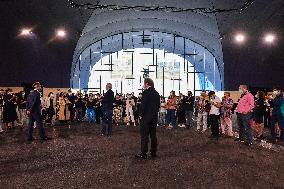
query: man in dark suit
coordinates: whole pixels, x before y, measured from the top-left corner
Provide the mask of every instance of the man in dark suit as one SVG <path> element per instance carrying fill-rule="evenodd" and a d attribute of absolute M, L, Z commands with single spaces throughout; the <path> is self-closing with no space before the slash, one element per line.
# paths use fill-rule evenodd
<path fill-rule="evenodd" d="M 145 89 L 142 94 L 141 104 L 140 109 L 139 115 L 141 120 L 140 124 L 141 146 L 141 153 L 137 155 L 135 155 L 136 158 L 141 159 L 147 159 L 149 136 L 150 134 L 151 142 L 151 156 L 152 158 L 156 158 L 157 146 L 157 141 L 156 130 L 158 119 L 158 114 L 160 107 L 160 97 L 159 93 L 155 90 L 153 80 L 149 78 L 145 78 L 144 83 L 144 89 Z"/>
<path fill-rule="evenodd" d="M 45 132 L 43 126 L 43 122 L 41 112 L 41 102 L 40 97 L 41 85 L 39 82 L 35 82 L 33 85 L 33 89 L 35 89 L 28 95 L 27 100 L 26 108 L 27 110 L 27 114 L 29 118 L 28 129 L 28 141 L 33 141 L 34 139 L 32 135 L 33 133 L 33 127 L 35 121 L 39 130 L 39 134 L 41 138 L 41 141 L 43 141 L 47 139 L 45 136 Z"/>
<path fill-rule="evenodd" d="M 112 85 L 111 83 L 107 83 L 106 88 L 107 92 L 105 93 L 103 98 L 102 101 L 102 110 L 103 114 L 102 121 L 102 130 L 101 132 L 103 136 L 111 136 L 112 132 L 112 121 L 113 109 L 114 97 L 114 93 L 112 90 Z"/>

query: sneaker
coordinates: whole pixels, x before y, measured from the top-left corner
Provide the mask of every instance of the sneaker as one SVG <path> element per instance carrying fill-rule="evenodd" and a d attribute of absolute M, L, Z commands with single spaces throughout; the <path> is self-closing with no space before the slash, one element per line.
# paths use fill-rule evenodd
<path fill-rule="evenodd" d="M 246 145 L 248 146 L 252 146 L 254 144 L 251 142 L 247 142 Z"/>
<path fill-rule="evenodd" d="M 187 125 L 183 124 L 182 123 L 181 128 L 186 128 L 186 126 Z"/>

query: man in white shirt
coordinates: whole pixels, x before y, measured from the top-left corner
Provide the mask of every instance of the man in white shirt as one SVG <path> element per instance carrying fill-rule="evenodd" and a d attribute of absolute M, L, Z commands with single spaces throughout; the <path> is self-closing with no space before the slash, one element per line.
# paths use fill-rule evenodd
<path fill-rule="evenodd" d="M 216 138 L 218 141 L 219 135 L 219 125 L 220 113 L 221 101 L 219 97 L 217 96 L 216 95 L 214 91 L 210 91 L 208 95 L 209 95 L 211 107 L 209 114 L 210 116 L 211 125 L 211 129 L 212 135 L 211 133 L 211 138 Z"/>

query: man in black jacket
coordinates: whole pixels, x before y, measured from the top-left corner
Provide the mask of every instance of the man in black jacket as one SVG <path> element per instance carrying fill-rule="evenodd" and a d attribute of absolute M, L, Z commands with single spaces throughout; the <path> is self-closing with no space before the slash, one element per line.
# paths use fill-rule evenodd
<path fill-rule="evenodd" d="M 103 98 L 102 101 L 102 109 L 103 113 L 102 122 L 102 132 L 101 130 L 102 135 L 111 136 L 112 132 L 112 120 L 113 110 L 114 96 L 114 92 L 110 89 L 112 89 L 112 85 L 111 83 L 107 83 L 106 88 L 107 92 L 105 93 Z"/>
<path fill-rule="evenodd" d="M 34 90 L 28 95 L 27 100 L 26 106 L 27 114 L 29 118 L 28 129 L 28 141 L 30 141 L 34 140 L 33 135 L 32 137 L 34 121 L 35 123 L 36 121 L 37 127 L 38 127 L 40 136 L 42 141 L 47 139 L 45 136 L 45 132 L 43 127 L 43 123 L 41 111 L 41 104 L 40 95 L 41 85 L 39 82 L 35 82 L 33 85 Z"/>
<path fill-rule="evenodd" d="M 191 91 L 188 91 L 188 96 L 186 98 L 185 113 L 186 120 L 186 124 L 188 128 L 193 127 L 193 120 L 192 120 L 194 109 L 194 103 L 195 99 Z"/>
<path fill-rule="evenodd" d="M 140 124 L 141 146 L 141 153 L 135 156 L 136 158 L 141 159 L 147 159 L 148 146 L 149 136 L 150 134 L 151 142 L 151 154 L 152 158 L 156 158 L 157 146 L 157 141 L 156 130 L 158 118 L 158 114 L 160 106 L 160 97 L 159 93 L 155 90 L 153 80 L 147 77 L 144 81 L 144 88 L 145 90 L 143 91 L 142 96 L 139 115 L 141 120 Z"/>

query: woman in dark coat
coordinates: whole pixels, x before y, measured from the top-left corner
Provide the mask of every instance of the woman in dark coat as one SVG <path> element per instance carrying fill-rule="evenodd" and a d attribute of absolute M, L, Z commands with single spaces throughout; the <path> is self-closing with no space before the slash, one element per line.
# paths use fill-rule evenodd
<path fill-rule="evenodd" d="M 14 123 L 17 119 L 17 114 L 16 109 L 17 107 L 15 103 L 16 96 L 11 94 L 7 94 L 4 104 L 3 109 L 3 123 L 7 126 L 5 127 L 10 128 L 14 127 Z M 11 125 L 8 124 L 11 123 Z"/>
<path fill-rule="evenodd" d="M 265 109 L 265 104 L 264 93 L 262 91 L 258 91 L 255 97 L 255 107 L 253 111 L 254 128 L 255 130 L 255 137 L 260 139 L 263 137 L 264 123 L 263 125 Z"/>
<path fill-rule="evenodd" d="M 178 103 L 177 117 L 178 119 L 178 126 L 183 128 L 187 127 L 185 126 L 186 122 L 185 113 L 186 100 L 184 95 L 181 95 Z"/>

